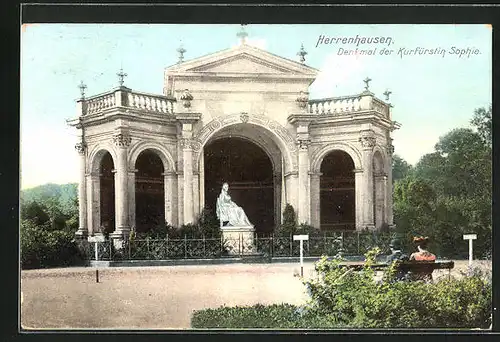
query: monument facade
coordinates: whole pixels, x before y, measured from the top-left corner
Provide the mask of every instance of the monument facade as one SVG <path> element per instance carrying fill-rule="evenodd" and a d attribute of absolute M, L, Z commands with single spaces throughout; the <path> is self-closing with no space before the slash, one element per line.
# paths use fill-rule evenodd
<path fill-rule="evenodd" d="M 370 93 L 368 77 L 364 91 L 354 95 L 310 100 L 307 90 L 317 76 L 318 70 L 306 65 L 303 48 L 299 53 L 300 61 L 293 61 L 246 44 L 244 37 L 238 46 L 188 61 L 183 60 L 184 49 L 180 49 L 179 63 L 165 69 L 163 94 L 151 94 L 136 91 L 124 86 L 124 72 L 119 73 L 119 87 L 98 95 L 86 97 L 82 83 L 82 97 L 77 102 L 77 117 L 68 123 L 80 130 L 81 136 L 76 148 L 81 157 L 79 192 L 80 223 L 77 235 L 83 237 L 104 229 L 116 238 L 126 237 L 132 228 L 142 232 L 154 225 L 167 223 L 176 226 L 195 222 L 204 208 L 215 213 L 216 205 L 223 183 L 230 183 L 232 200 L 243 208 L 257 232 L 270 232 L 281 222 L 283 209 L 288 202 L 297 212 L 298 223 L 305 223 L 324 230 L 345 230 L 382 229 L 393 225 L 392 202 L 392 159 L 393 147 L 390 133 L 399 126 L 391 118 L 391 105 Z"/>

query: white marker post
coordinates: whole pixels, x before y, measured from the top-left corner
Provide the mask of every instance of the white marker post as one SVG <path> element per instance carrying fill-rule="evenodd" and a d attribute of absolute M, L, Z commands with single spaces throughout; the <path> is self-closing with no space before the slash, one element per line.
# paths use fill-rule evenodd
<path fill-rule="evenodd" d="M 477 235 L 475 234 L 464 234 L 463 237 L 464 240 L 469 240 L 469 266 L 473 265 L 472 264 L 473 258 L 473 240 L 475 240 L 477 239 Z"/>
<path fill-rule="evenodd" d="M 104 241 L 104 236 L 100 235 L 95 235 L 97 236 L 89 236 L 88 239 L 89 242 L 94 242 L 95 244 L 95 260 L 98 261 L 98 243 Z M 99 274 L 97 266 L 97 261 L 96 264 L 96 283 L 100 282 L 99 281 Z"/>
<path fill-rule="evenodd" d="M 303 277 L 303 242 L 304 240 L 308 240 L 308 235 L 294 235 L 293 238 L 294 241 L 300 240 L 300 257 L 301 273 L 301 277 Z"/>

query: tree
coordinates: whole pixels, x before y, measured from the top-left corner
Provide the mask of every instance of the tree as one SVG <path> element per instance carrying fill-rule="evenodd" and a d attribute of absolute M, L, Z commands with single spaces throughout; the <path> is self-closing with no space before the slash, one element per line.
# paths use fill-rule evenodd
<path fill-rule="evenodd" d="M 393 183 L 398 180 L 405 178 L 412 170 L 412 165 L 408 163 L 402 158 L 399 155 L 395 154 L 392 159 L 392 167 Z"/>
<path fill-rule="evenodd" d="M 474 111 L 474 115 L 471 120 L 471 124 L 475 127 L 482 140 L 487 146 L 491 147 L 492 143 L 492 106 L 490 105 L 488 109 L 484 108 L 479 108 Z"/>
<path fill-rule="evenodd" d="M 462 238 L 463 233 L 476 233 L 478 237 L 476 252 L 486 257 L 491 251 L 491 211 L 492 187 L 491 178 L 492 172 L 491 137 L 491 107 L 489 110 L 481 109 L 476 110 L 472 122 L 476 129 L 464 128 L 454 129 L 441 137 L 435 147 L 435 152 L 424 155 L 406 177 L 395 182 L 394 193 L 394 208 L 395 222 L 399 230 L 410 239 L 412 234 L 424 234 L 429 236 L 434 243 L 432 248 L 443 257 L 467 256 L 467 247 Z"/>
<path fill-rule="evenodd" d="M 42 204 L 36 201 L 32 201 L 24 204 L 21 208 L 21 219 L 28 220 L 32 222 L 37 226 L 44 226 L 50 223 L 50 217 L 47 208 Z"/>

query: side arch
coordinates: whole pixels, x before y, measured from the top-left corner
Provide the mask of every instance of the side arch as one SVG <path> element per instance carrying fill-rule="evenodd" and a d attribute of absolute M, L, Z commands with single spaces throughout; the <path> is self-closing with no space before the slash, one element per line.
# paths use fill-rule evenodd
<path fill-rule="evenodd" d="M 352 158 L 354 165 L 356 169 L 362 168 L 361 155 L 357 148 L 348 143 L 342 142 L 334 142 L 326 145 L 318 150 L 312 157 L 311 167 L 311 171 L 315 173 L 319 173 L 321 168 L 322 161 L 327 154 L 335 150 L 339 150 L 344 152 L 348 154 Z"/>
<path fill-rule="evenodd" d="M 100 167 L 101 161 L 106 152 L 109 152 L 112 158 L 114 166 L 117 162 L 117 158 L 113 143 L 104 142 L 100 142 L 93 146 L 89 151 L 87 170 L 86 169 L 87 173 L 100 173 Z"/>
<path fill-rule="evenodd" d="M 154 151 L 159 157 L 162 161 L 165 172 L 170 171 L 175 171 L 175 164 L 174 160 L 172 156 L 166 147 L 160 143 L 155 142 L 151 141 L 141 141 L 136 144 L 131 148 L 129 153 L 128 158 L 127 164 L 130 170 L 135 169 L 135 165 L 138 157 L 143 151 L 150 150 Z"/>

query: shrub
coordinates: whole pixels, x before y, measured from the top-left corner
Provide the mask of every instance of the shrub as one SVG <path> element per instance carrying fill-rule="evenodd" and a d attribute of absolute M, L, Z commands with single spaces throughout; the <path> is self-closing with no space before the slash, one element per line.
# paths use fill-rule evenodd
<path fill-rule="evenodd" d="M 76 265 L 81 263 L 83 258 L 74 240 L 74 232 L 63 230 L 48 231 L 45 227 L 38 226 L 30 220 L 22 220 L 20 232 L 21 265 L 22 269 L 64 266 Z"/>
<path fill-rule="evenodd" d="M 374 272 L 368 267 L 363 268 L 363 272 L 355 272 L 339 267 L 340 259 L 336 257 L 329 261 L 325 256 L 315 265 L 320 277 L 304 282 L 311 297 L 308 310 L 320 316 L 329 316 L 338 324 L 354 328 L 417 328 L 422 327 L 445 328 L 487 328 L 490 324 L 491 306 L 491 281 L 483 274 L 471 272 L 468 276 L 457 279 L 441 280 L 434 283 L 400 281 L 394 282 L 392 276 L 395 268 L 390 269 L 380 282 L 374 280 Z M 366 265 L 373 263 L 380 250 L 374 249 L 366 254 Z"/>

